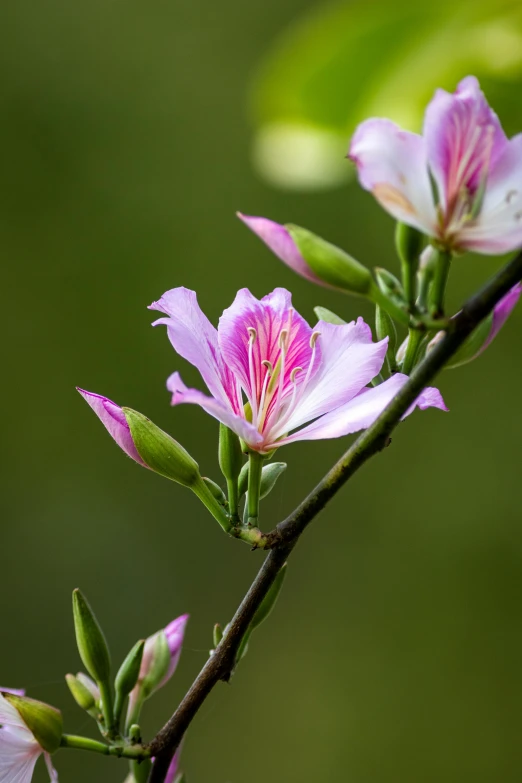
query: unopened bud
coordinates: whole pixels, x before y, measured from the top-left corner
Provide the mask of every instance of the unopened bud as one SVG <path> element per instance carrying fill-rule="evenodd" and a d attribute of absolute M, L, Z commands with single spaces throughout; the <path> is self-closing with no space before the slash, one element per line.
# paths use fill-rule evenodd
<path fill-rule="evenodd" d="M 404 223 L 398 222 L 396 228 L 395 240 L 398 256 L 402 263 L 410 265 L 417 269 L 419 263 L 419 259 L 425 243 L 425 236 L 415 228 Z"/>
<path fill-rule="evenodd" d="M 211 479 L 207 477 L 202 477 L 202 480 L 213 496 L 222 506 L 227 506 L 227 499 L 225 494 L 219 485 Z"/>
<path fill-rule="evenodd" d="M 138 680 L 144 650 L 145 640 L 140 640 L 134 646 L 128 654 L 120 667 L 115 679 L 115 688 L 116 696 L 122 698 L 129 694 L 136 684 Z"/>
<path fill-rule="evenodd" d="M 72 674 L 67 674 L 65 678 L 70 691 L 77 704 L 85 711 L 89 712 L 95 709 L 97 705 L 93 693 L 82 683 L 80 679 Z"/>
<path fill-rule="evenodd" d="M 188 452 L 176 441 L 169 435 L 155 425 L 152 421 L 142 414 L 129 408 L 122 408 L 130 430 L 134 444 L 141 458 L 150 469 L 184 486 L 191 487 L 199 481 L 200 477 L 198 465 Z"/>
<path fill-rule="evenodd" d="M 218 623 L 217 622 L 214 626 L 213 631 L 213 639 L 214 649 L 218 646 L 221 641 L 223 637 L 223 631 L 222 626 Z"/>
<path fill-rule="evenodd" d="M 350 293 L 364 296 L 368 294 L 372 285 L 372 277 L 369 270 L 341 249 L 304 228 L 294 225 L 286 225 L 288 232 L 306 263 L 312 271 L 321 281 Z"/>
<path fill-rule="evenodd" d="M 80 656 L 87 670 L 97 683 L 105 683 L 109 682 L 111 666 L 109 650 L 103 632 L 91 608 L 79 589 L 73 591 L 73 612 L 77 644 Z"/>
<path fill-rule="evenodd" d="M 287 464 L 280 462 L 274 462 L 264 466 L 262 469 L 262 474 L 260 488 L 260 499 L 266 497 L 272 490 L 281 474 L 286 470 Z M 240 498 L 246 493 L 248 487 L 249 463 L 245 463 L 239 477 L 238 486 L 238 494 Z"/>
<path fill-rule="evenodd" d="M 40 701 L 3 692 L 3 696 L 18 712 L 24 723 L 30 731 L 42 749 L 48 753 L 52 754 L 59 748 L 63 732 L 63 719 L 60 711 L 55 708 Z"/>
<path fill-rule="evenodd" d="M 378 305 L 376 307 L 375 323 L 377 340 L 380 341 L 388 337 L 388 351 L 392 354 L 395 352 L 397 340 L 397 332 L 393 321 L 385 310 Z"/>

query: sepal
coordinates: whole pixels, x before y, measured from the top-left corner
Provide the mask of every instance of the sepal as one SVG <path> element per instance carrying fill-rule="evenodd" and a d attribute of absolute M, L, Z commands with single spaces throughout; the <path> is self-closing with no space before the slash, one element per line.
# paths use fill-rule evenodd
<path fill-rule="evenodd" d="M 123 407 L 123 411 L 131 433 L 133 441 L 140 456 L 148 467 L 154 471 L 184 486 L 192 487 L 201 479 L 198 465 L 188 452 L 181 445 L 144 415 L 132 409 Z"/>
<path fill-rule="evenodd" d="M 347 322 L 331 311 L 326 308 L 319 306 L 314 307 L 314 312 L 317 318 L 328 323 L 336 325 L 343 325 L 347 323 Z"/>
<path fill-rule="evenodd" d="M 52 754 L 59 748 L 63 732 L 63 719 L 60 711 L 53 707 L 42 702 L 26 697 L 19 696 L 11 693 L 3 692 L 3 696 L 18 712 L 21 718 L 42 749 L 48 753 Z"/>
<path fill-rule="evenodd" d="M 109 682 L 111 667 L 109 649 L 102 630 L 91 608 L 79 589 L 74 589 L 73 594 L 73 611 L 77 645 L 80 656 L 88 672 L 97 683 L 105 683 Z"/>

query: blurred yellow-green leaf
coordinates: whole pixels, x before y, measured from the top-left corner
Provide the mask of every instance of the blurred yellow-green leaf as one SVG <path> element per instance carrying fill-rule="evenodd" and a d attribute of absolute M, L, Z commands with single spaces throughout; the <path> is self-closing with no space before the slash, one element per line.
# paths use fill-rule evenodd
<path fill-rule="evenodd" d="M 452 90 L 460 79 L 471 72 L 478 76 L 509 133 L 510 119 L 519 105 L 522 74 L 522 4 L 517 0 L 468 0 L 456 3 L 442 0 L 429 6 L 409 0 L 374 0 L 370 3 L 360 0 L 350 3 L 320 4 L 287 28 L 265 56 L 254 82 L 251 105 L 255 128 L 253 143 L 254 164 L 263 177 L 277 187 L 306 190 L 332 187 L 347 181 L 352 173 L 351 165 L 344 161 L 350 135 L 358 123 L 369 116 L 385 116 L 412 130 L 420 130 L 424 108 L 437 86 Z"/>

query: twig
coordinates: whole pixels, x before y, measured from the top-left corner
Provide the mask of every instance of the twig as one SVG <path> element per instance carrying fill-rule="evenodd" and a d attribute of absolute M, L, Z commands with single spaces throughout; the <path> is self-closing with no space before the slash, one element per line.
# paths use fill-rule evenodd
<path fill-rule="evenodd" d="M 365 430 L 303 502 L 267 536 L 271 550 L 235 615 L 225 636 L 205 665 L 173 715 L 147 747 L 156 759 L 148 783 L 163 783 L 172 757 L 184 734 L 205 699 L 219 680 L 228 680 L 234 667 L 236 654 L 242 638 L 257 610 L 279 571 L 307 526 L 354 473 L 372 456 L 381 450 L 388 442 L 391 433 L 420 394 L 505 294 L 522 278 L 522 251 L 484 286 L 482 290 L 470 298 L 458 315 L 453 319 L 444 337 L 416 368 L 409 379 L 372 426 Z"/>

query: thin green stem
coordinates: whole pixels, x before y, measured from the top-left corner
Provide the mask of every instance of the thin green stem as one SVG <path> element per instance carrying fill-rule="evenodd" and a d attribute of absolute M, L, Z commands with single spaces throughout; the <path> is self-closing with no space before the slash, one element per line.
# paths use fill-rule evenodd
<path fill-rule="evenodd" d="M 139 724 L 141 712 L 145 700 L 143 696 L 143 689 L 138 686 L 137 696 L 131 695 L 129 702 L 128 712 L 125 724 L 125 735 L 129 737 L 131 728 L 134 725 Z"/>
<path fill-rule="evenodd" d="M 429 310 L 432 317 L 436 318 L 443 315 L 444 307 L 444 299 L 447 281 L 449 274 L 452 256 L 450 252 L 440 250 L 438 256 L 437 261 L 429 294 Z"/>
<path fill-rule="evenodd" d="M 229 508 L 230 516 L 233 524 L 239 522 L 239 504 L 238 483 L 237 479 L 226 479 Z"/>
<path fill-rule="evenodd" d="M 190 486 L 191 489 L 206 507 L 218 522 L 225 532 L 230 532 L 232 526 L 232 522 L 226 511 L 213 495 L 201 478 L 196 483 Z"/>
<path fill-rule="evenodd" d="M 249 457 L 248 492 L 247 500 L 248 516 L 248 525 L 251 527 L 257 527 L 258 525 L 260 498 L 260 492 L 263 463 L 263 456 L 256 452 L 250 452 Z"/>
<path fill-rule="evenodd" d="M 86 737 L 64 734 L 59 745 L 63 748 L 69 748 L 83 750 L 116 757 L 136 760 L 136 761 L 148 759 L 151 755 L 150 750 L 140 745 L 108 745 L 103 743 Z"/>

